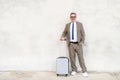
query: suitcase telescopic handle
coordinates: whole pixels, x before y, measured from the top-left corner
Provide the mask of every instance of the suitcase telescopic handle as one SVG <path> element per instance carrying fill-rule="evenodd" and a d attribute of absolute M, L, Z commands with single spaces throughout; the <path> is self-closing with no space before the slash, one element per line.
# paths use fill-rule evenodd
<path fill-rule="evenodd" d="M 61 57 L 57 57 L 60 58 L 68 58 L 63 56 Z"/>

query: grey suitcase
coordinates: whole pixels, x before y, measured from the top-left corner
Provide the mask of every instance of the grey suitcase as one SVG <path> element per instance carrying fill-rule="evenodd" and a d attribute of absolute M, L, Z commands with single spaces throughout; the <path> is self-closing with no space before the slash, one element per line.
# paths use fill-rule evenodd
<path fill-rule="evenodd" d="M 69 72 L 69 61 L 68 57 L 58 57 L 56 61 L 56 72 L 57 76 L 62 75 L 68 76 Z"/>

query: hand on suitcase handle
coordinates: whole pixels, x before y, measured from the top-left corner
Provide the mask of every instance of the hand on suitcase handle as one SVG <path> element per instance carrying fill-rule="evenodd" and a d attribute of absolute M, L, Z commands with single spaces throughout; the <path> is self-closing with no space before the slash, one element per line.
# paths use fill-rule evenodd
<path fill-rule="evenodd" d="M 66 38 L 65 37 L 61 37 L 60 40 L 62 41 L 66 41 Z"/>

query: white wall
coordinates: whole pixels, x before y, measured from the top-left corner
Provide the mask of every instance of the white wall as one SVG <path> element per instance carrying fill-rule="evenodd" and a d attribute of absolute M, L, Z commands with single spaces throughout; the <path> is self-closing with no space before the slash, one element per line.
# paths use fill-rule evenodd
<path fill-rule="evenodd" d="M 116 71 L 120 71 L 120 36 L 119 38 L 120 30 L 120 0 L 0 0 L 0 71 L 15 70 L 28 70 L 53 71 L 55 70 L 55 66 L 56 58 L 59 56 L 68 56 L 68 54 L 66 54 L 66 47 L 65 42 L 60 42 L 59 39 L 64 28 L 66 23 L 69 22 L 69 13 L 73 11 L 77 12 L 78 16 L 78 21 L 81 21 L 84 25 L 85 30 L 86 34 L 86 41 L 87 45 L 84 48 L 84 53 L 85 61 L 89 71 L 109 71 L 107 72 Z"/>

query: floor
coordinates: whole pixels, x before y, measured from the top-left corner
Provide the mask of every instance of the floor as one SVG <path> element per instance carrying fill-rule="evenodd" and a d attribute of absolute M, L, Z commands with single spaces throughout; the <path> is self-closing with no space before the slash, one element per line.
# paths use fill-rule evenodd
<path fill-rule="evenodd" d="M 28 71 L 24 71 L 24 72 L 19 71 L 15 72 L 17 71 L 12 71 L 8 72 L 0 72 L 0 80 L 120 80 L 120 73 L 103 73 L 91 72 L 87 73 L 89 74 L 89 77 L 87 78 L 83 77 L 80 72 L 78 73 L 76 74 L 78 75 L 73 76 L 69 75 L 68 77 L 60 76 L 57 77 L 55 73 L 56 72 L 45 72 L 31 71 L 32 72 Z"/>

